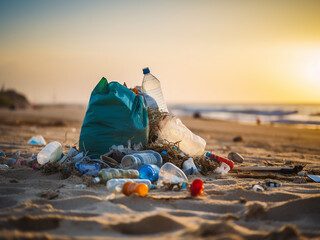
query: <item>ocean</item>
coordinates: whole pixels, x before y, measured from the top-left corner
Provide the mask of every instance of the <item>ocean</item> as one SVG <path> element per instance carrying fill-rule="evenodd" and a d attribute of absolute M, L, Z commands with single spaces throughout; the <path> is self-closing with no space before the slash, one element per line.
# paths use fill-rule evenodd
<path fill-rule="evenodd" d="M 256 124 L 258 119 L 261 124 L 284 125 L 284 124 L 302 128 L 320 129 L 320 104 L 187 104 L 179 105 L 178 103 L 173 105 L 169 105 L 170 112 L 177 116 L 193 116 L 197 115 L 206 118 L 232 121 Z"/>

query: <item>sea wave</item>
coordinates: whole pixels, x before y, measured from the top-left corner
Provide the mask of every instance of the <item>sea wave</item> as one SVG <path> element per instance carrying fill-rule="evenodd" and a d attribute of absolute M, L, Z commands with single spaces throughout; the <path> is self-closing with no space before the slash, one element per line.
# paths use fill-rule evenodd
<path fill-rule="evenodd" d="M 298 125 L 302 125 L 320 128 L 320 105 L 315 104 L 313 105 L 307 105 L 299 104 L 295 105 L 291 104 L 287 105 L 281 104 L 262 104 L 264 105 L 258 104 L 212 104 L 210 105 L 206 104 L 200 105 L 191 104 L 189 105 L 169 105 L 169 108 L 172 113 L 178 116 L 193 116 L 224 120 L 252 123 L 257 123 L 257 119 L 262 124 L 279 124 Z"/>

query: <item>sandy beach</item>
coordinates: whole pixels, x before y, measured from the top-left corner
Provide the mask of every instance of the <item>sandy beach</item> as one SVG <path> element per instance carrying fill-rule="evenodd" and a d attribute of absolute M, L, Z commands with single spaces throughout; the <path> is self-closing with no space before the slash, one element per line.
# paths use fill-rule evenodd
<path fill-rule="evenodd" d="M 151 190 L 145 198 L 107 192 L 106 187 L 100 184 L 79 188 L 75 185 L 85 183 L 82 177 L 73 175 L 66 179 L 62 179 L 60 173 L 48 175 L 25 166 L 0 171 L 0 239 L 167 239 L 195 239 L 199 238 L 222 239 L 320 239 L 320 186 L 307 177 L 294 174 L 283 174 L 270 172 L 230 171 L 228 175 L 223 176 L 213 173 L 206 176 L 200 174 L 189 176 L 189 183 L 196 178 L 203 180 L 205 188 L 203 195 L 199 197 L 191 197 L 189 191 L 166 191 L 159 189 Z M 235 163 L 235 167 L 248 166 L 269 166 L 292 167 L 296 165 L 303 165 L 305 171 L 319 176 L 320 170 L 320 130 L 298 129 L 291 126 L 250 125 L 206 119 L 182 118 L 183 123 L 193 132 L 205 139 L 207 143 L 206 150 L 225 157 L 231 152 L 237 152 L 245 158 L 242 164 Z M 0 150 L 8 156 L 20 149 L 20 155 L 26 157 L 39 152 L 44 147 L 26 144 L 32 136 L 42 135 L 47 142 L 58 141 L 63 145 L 63 150 L 66 154 L 71 146 L 77 145 L 85 109 L 80 107 L 43 107 L 37 110 L 0 110 L 1 119 L 0 126 Z M 282 187 L 268 187 L 262 192 L 256 192 L 251 188 L 256 184 L 264 185 L 266 180 L 274 180 L 281 183 Z M 236 137 L 241 137 L 242 141 L 232 141 Z"/>

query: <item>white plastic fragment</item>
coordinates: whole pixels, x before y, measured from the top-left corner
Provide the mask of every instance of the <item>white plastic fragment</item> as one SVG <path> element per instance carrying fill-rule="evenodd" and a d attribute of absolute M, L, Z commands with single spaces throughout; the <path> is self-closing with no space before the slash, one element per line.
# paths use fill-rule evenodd
<path fill-rule="evenodd" d="M 183 162 L 183 170 L 186 171 L 190 169 L 193 169 L 193 173 L 198 172 L 198 170 L 194 163 L 193 158 L 189 158 L 189 159 Z"/>
<path fill-rule="evenodd" d="M 221 174 L 222 175 L 226 175 L 230 170 L 230 166 L 227 164 L 223 162 L 222 162 L 220 166 L 215 169 L 215 173 Z"/>
<path fill-rule="evenodd" d="M 257 192 L 263 192 L 264 190 L 265 189 L 261 186 L 256 184 L 257 185 L 254 185 L 252 189 Z"/>
<path fill-rule="evenodd" d="M 42 137 L 44 136 L 39 135 L 37 136 L 33 136 L 33 137 L 29 139 L 28 143 L 30 144 L 41 145 L 45 145 L 47 144 L 44 138 Z"/>

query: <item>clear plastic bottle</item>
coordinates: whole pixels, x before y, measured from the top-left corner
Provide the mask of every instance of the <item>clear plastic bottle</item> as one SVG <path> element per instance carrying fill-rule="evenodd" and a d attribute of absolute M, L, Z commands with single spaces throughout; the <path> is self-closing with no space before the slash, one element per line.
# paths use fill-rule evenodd
<path fill-rule="evenodd" d="M 166 140 L 170 142 L 176 142 L 181 141 L 179 144 L 180 149 L 185 153 L 191 156 L 198 155 L 202 155 L 205 149 L 206 141 L 199 136 L 193 133 L 183 124 L 179 118 L 172 116 L 165 116 L 162 120 L 159 125 L 159 140 Z"/>
<path fill-rule="evenodd" d="M 138 169 L 143 165 L 148 164 L 152 164 L 156 165 L 160 167 L 162 166 L 162 159 L 161 155 L 157 152 L 150 150 L 145 150 L 147 151 L 143 151 L 132 154 L 127 155 L 122 158 L 121 163 L 122 168 L 127 169 Z"/>
<path fill-rule="evenodd" d="M 60 143 L 56 141 L 55 141 L 48 144 L 41 150 L 37 156 L 37 160 L 39 164 L 43 165 L 49 162 L 52 162 L 56 161 L 60 159 L 62 154 L 62 147 Z"/>
<path fill-rule="evenodd" d="M 188 181 L 187 177 L 186 176 L 182 170 L 171 163 L 167 162 L 160 168 L 159 174 L 158 185 L 161 186 L 162 184 L 162 182 L 178 184 L 176 183 L 187 183 Z"/>
<path fill-rule="evenodd" d="M 88 175 L 97 176 L 99 172 L 100 168 L 100 165 L 97 163 L 90 164 L 84 163 L 75 163 L 75 168 L 81 173 Z"/>
<path fill-rule="evenodd" d="M 0 164 L 0 170 L 8 170 L 9 168 L 9 166 L 5 164 Z"/>
<path fill-rule="evenodd" d="M 138 178 L 139 178 L 139 174 L 138 170 L 132 170 L 134 169 L 127 170 L 111 168 L 105 168 L 101 170 L 100 169 L 99 175 L 104 182 L 105 182 L 111 179 L 128 178 L 133 178 L 131 179 Z"/>
<path fill-rule="evenodd" d="M 147 195 L 149 190 L 147 185 L 143 183 L 127 182 L 123 185 L 122 192 L 127 196 L 128 196 L 135 193 L 142 197 L 146 196 Z"/>
<path fill-rule="evenodd" d="M 121 192 L 123 185 L 127 182 L 143 183 L 147 185 L 150 191 L 150 188 L 151 190 L 153 186 L 150 180 L 146 179 L 112 179 L 108 181 L 106 185 L 107 190 L 113 192 Z"/>
<path fill-rule="evenodd" d="M 162 93 L 160 82 L 156 77 L 151 74 L 149 68 L 144 68 L 143 71 L 144 76 L 143 79 L 142 86 L 142 90 L 144 94 L 147 105 L 150 109 L 150 110 L 159 109 L 159 111 L 164 112 L 168 112 L 167 106 Z"/>
<path fill-rule="evenodd" d="M 153 182 L 157 181 L 159 177 L 159 173 L 160 169 L 157 165 L 151 164 L 147 164 L 142 166 L 141 166 L 139 170 L 140 178 L 141 179 L 147 179 Z"/>
<path fill-rule="evenodd" d="M 8 166 L 20 167 L 20 166 L 24 165 L 24 160 L 20 159 L 9 158 L 6 163 Z"/>

